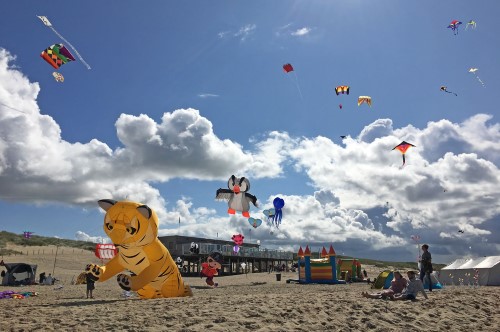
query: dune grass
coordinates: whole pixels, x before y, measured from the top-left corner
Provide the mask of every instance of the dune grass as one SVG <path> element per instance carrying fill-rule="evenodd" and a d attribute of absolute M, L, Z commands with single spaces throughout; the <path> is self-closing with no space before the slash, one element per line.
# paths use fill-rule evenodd
<path fill-rule="evenodd" d="M 95 243 L 90 242 L 73 240 L 56 238 L 54 237 L 45 237 L 36 235 L 32 235 L 29 239 L 24 238 L 23 234 L 18 234 L 12 233 L 5 231 L 0 231 L 0 255 L 21 254 L 23 253 L 13 250 L 7 249 L 6 247 L 7 243 L 10 243 L 27 247 L 34 246 L 48 246 L 52 245 L 57 246 L 62 246 L 93 251 L 95 250 Z"/>

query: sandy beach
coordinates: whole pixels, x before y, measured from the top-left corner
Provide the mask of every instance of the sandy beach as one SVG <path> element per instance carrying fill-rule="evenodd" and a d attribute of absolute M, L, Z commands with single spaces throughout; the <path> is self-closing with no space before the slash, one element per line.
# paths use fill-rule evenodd
<path fill-rule="evenodd" d="M 3 318 L 0 322 L 0 331 L 186 331 L 339 331 L 500 331 L 500 287 L 489 287 L 449 286 L 428 294 L 428 301 L 419 296 L 417 301 L 392 302 L 384 300 L 366 299 L 361 296 L 361 291 L 371 291 L 369 284 L 326 285 L 286 283 L 286 279 L 298 279 L 297 273 L 284 272 L 278 282 L 274 273 L 250 273 L 246 275 L 216 277 L 219 288 L 209 288 L 203 279 L 196 277 L 184 278 L 193 290 L 194 296 L 189 298 L 179 298 L 144 300 L 134 297 L 126 298 L 114 279 L 95 284 L 94 299 L 85 299 L 85 285 L 71 285 L 72 278 L 77 276 L 89 262 L 99 263 L 98 259 L 89 252 L 70 248 L 59 248 L 55 269 L 51 247 L 41 247 L 45 254 L 37 254 L 38 248 L 20 248 L 36 252 L 30 255 L 2 257 L 7 262 L 24 262 L 38 264 L 37 273 L 54 271 L 55 277 L 61 280 L 60 284 L 53 286 L 0 287 L 0 291 L 12 290 L 38 292 L 38 296 L 21 299 L 0 299 L 0 307 Z M 380 269 L 365 265 L 370 277 L 375 277 Z"/>

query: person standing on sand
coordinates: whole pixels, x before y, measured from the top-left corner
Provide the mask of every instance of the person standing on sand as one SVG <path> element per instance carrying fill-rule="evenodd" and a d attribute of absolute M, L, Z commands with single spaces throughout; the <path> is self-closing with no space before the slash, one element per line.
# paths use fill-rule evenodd
<path fill-rule="evenodd" d="M 427 244 L 423 244 L 422 247 L 423 253 L 420 260 L 421 264 L 420 276 L 420 280 L 424 283 L 424 278 L 428 276 L 429 288 L 430 293 L 432 290 L 432 282 L 431 275 L 429 275 L 433 272 L 432 261 L 431 253 L 428 251 L 429 247 Z"/>
<path fill-rule="evenodd" d="M 91 297 L 89 298 L 93 298 L 93 291 L 95 288 L 95 282 L 92 278 L 92 276 L 90 272 L 89 271 L 86 275 L 86 294 L 88 300 L 89 296 Z"/>
<path fill-rule="evenodd" d="M 44 284 L 45 278 L 46 278 L 46 274 L 47 273 L 43 272 L 39 275 L 39 283 L 40 285 Z"/>

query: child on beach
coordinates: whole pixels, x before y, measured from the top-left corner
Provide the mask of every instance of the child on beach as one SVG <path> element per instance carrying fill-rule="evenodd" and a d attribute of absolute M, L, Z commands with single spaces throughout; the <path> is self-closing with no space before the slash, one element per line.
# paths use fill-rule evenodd
<path fill-rule="evenodd" d="M 92 276 L 90 272 L 89 271 L 86 275 L 86 287 L 87 285 L 86 294 L 88 300 L 89 296 L 91 297 L 89 298 L 93 298 L 93 291 L 95 288 L 94 284 L 95 282 L 92 278 Z"/>

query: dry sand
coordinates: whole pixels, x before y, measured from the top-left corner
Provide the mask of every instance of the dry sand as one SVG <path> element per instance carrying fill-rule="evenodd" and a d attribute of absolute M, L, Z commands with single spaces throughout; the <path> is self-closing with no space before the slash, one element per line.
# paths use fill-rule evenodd
<path fill-rule="evenodd" d="M 487 287 L 449 286 L 441 290 L 428 293 L 429 299 L 425 301 L 420 294 L 417 301 L 392 302 L 384 300 L 366 299 L 361 296 L 361 291 L 370 291 L 369 285 L 360 283 L 344 285 L 303 285 L 284 282 L 288 279 L 297 279 L 297 273 L 283 273 L 281 281 L 277 281 L 274 273 L 250 273 L 246 275 L 216 277 L 219 288 L 209 288 L 201 278 L 184 278 L 193 290 L 194 296 L 189 298 L 179 298 L 144 300 L 122 297 L 122 292 L 114 279 L 103 283 L 97 283 L 93 299 L 85 299 L 86 285 L 71 285 L 71 279 L 79 274 L 89 262 L 100 263 L 90 252 L 69 248 L 59 249 L 54 275 L 62 281 L 63 288 L 59 289 L 55 286 L 0 287 L 0 291 L 10 290 L 39 292 L 39 296 L 22 299 L 0 299 L 0 308 L 3 318 L 0 322 L 0 331 L 215 331 L 440 331 L 500 331 L 500 287 Z M 20 248 L 24 252 L 29 249 L 29 256 L 3 256 L 5 262 L 22 262 L 38 264 L 38 272 L 52 273 L 54 262 L 54 254 L 50 253 L 52 247 L 30 248 Z M 379 269 L 366 265 L 370 277 L 377 276 Z"/>

